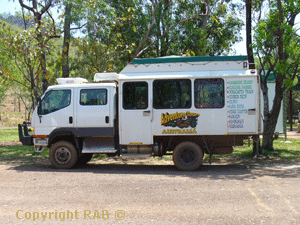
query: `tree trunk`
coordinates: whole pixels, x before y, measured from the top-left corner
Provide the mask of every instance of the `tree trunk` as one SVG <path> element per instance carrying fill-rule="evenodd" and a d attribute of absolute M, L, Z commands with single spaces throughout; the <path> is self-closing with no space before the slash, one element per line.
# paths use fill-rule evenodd
<path fill-rule="evenodd" d="M 42 20 L 42 15 L 49 9 L 52 4 L 52 1 L 54 0 L 49 0 L 47 1 L 45 6 L 40 10 L 38 10 L 38 5 L 39 5 L 37 0 L 32 0 L 32 7 L 28 7 L 30 6 L 24 4 L 23 1 L 24 0 L 19 0 L 19 2 L 22 8 L 25 8 L 30 11 L 34 14 L 35 24 L 37 25 L 36 29 L 37 33 L 37 36 L 38 44 L 41 49 L 45 49 L 45 45 L 41 31 L 40 32 Z M 48 86 L 47 74 L 46 61 L 46 55 L 44 51 L 43 51 L 39 54 L 41 54 L 40 65 L 43 73 L 42 76 L 42 81 L 43 91 L 45 92 Z M 31 80 L 31 82 L 34 82 L 34 80 Z"/>
<path fill-rule="evenodd" d="M 272 151 L 274 150 L 273 143 L 273 137 L 275 130 L 277 122 L 281 107 L 281 105 L 283 97 L 283 91 L 282 84 L 280 81 L 281 85 L 276 84 L 276 89 L 275 96 L 273 101 L 273 105 L 271 110 L 269 110 L 268 91 L 268 87 L 267 89 L 266 84 L 262 84 L 262 88 L 264 105 L 264 111 L 263 130 L 263 139 L 262 148 L 265 150 Z"/>
<path fill-rule="evenodd" d="M 249 69 L 255 69 L 255 65 L 254 60 L 252 44 L 252 14 L 251 10 L 252 6 L 251 7 L 252 0 L 246 0 L 246 37 L 247 55 L 248 57 Z"/>
<path fill-rule="evenodd" d="M 65 12 L 64 31 L 64 36 L 62 54 L 63 59 L 62 72 L 62 77 L 69 77 L 69 51 L 71 32 L 70 34 L 71 20 L 71 14 L 70 16 L 71 9 L 71 5 L 69 4 L 68 3 L 65 7 Z"/>
<path fill-rule="evenodd" d="M 251 12 L 252 6 L 252 0 L 246 0 L 246 42 L 247 56 L 249 65 L 249 69 L 255 69 L 254 56 L 253 57 L 252 38 L 252 10 Z M 262 153 L 261 151 L 259 139 L 259 134 L 258 137 L 253 138 L 253 156 L 257 156 L 257 157 Z"/>
<path fill-rule="evenodd" d="M 294 130 L 293 129 L 293 110 L 292 99 L 293 101 L 292 94 L 292 89 L 290 89 L 289 94 L 289 117 L 290 127 L 290 131 Z"/>

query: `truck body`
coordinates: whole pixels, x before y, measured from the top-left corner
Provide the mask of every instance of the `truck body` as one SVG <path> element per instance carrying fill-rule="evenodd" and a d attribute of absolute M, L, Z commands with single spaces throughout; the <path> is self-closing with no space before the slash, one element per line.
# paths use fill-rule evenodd
<path fill-rule="evenodd" d="M 84 80 L 75 78 L 60 78 L 62 84 L 50 86 L 45 93 L 33 113 L 31 124 L 32 130 L 32 136 L 28 132 L 27 124 L 19 125 L 20 140 L 27 145 L 34 145 L 36 151 L 42 151 L 45 147 L 50 148 L 49 157 L 52 164 L 58 168 L 68 168 L 88 162 L 94 153 L 122 156 L 122 157 L 159 156 L 172 154 L 175 166 L 181 170 L 195 170 L 202 164 L 203 154 L 228 154 L 233 152 L 233 146 L 242 146 L 245 139 L 257 138 L 260 132 L 260 105 L 259 78 L 255 70 L 248 70 L 247 65 L 247 58 L 243 56 L 225 56 L 221 57 L 173 57 L 149 59 L 135 59 L 118 74 L 113 73 L 101 74 L 96 74 L 94 79 L 95 83 L 88 83 Z"/>

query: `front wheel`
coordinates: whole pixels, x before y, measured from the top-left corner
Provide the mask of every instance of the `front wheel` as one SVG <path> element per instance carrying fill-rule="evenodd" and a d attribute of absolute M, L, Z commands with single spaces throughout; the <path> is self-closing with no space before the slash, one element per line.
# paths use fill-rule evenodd
<path fill-rule="evenodd" d="M 203 158 L 203 153 L 201 149 L 196 143 L 187 141 L 181 143 L 176 146 L 173 152 L 173 161 L 175 165 L 179 170 L 188 171 L 192 171 L 197 169 L 201 166 Z"/>
<path fill-rule="evenodd" d="M 64 141 L 60 141 L 51 146 L 49 153 L 49 158 L 51 163 L 55 168 L 64 169 L 68 169 L 74 166 L 77 162 L 78 158 L 78 154 L 77 150 L 74 146 L 74 145 L 69 142 Z"/>

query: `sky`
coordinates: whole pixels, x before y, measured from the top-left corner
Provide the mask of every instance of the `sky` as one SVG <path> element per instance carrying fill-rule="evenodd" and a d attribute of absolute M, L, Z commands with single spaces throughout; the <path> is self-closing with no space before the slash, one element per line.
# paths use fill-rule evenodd
<path fill-rule="evenodd" d="M 0 13 L 5 13 L 3 12 L 14 14 L 15 11 L 21 11 L 21 8 L 18 0 L 0 0 Z M 241 35 L 243 39 L 244 40 L 240 42 L 235 44 L 233 47 L 236 52 L 235 55 L 247 55 L 246 48 L 246 31 L 244 26 L 241 31 Z M 25 0 L 24 2 L 26 2 Z"/>

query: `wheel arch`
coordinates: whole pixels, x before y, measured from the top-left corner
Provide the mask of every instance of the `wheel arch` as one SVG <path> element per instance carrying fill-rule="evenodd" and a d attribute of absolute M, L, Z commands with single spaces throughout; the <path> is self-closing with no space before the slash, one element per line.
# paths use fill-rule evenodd
<path fill-rule="evenodd" d="M 65 128 L 60 128 L 52 131 L 49 136 L 48 145 L 47 147 L 49 148 L 54 144 L 59 141 L 66 141 L 71 143 L 75 146 L 77 150 L 81 149 L 80 146 L 80 144 L 73 131 Z"/>

